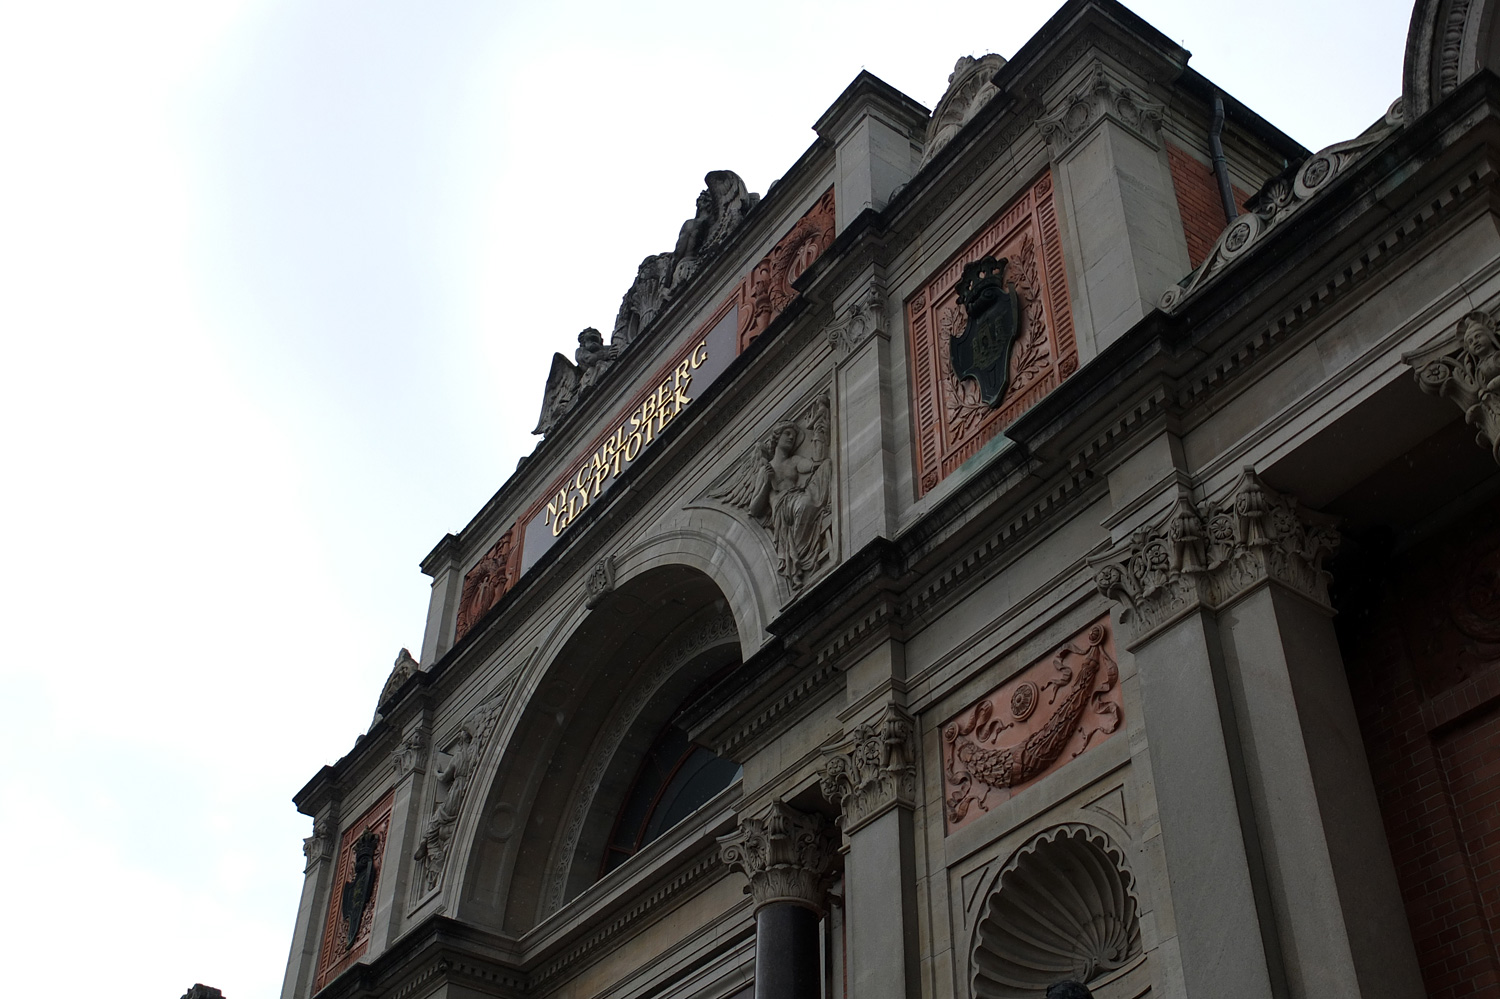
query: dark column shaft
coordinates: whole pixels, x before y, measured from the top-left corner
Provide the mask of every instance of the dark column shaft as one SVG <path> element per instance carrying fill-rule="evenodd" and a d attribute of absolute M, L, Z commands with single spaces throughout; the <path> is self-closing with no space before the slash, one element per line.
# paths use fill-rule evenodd
<path fill-rule="evenodd" d="M 754 999 L 819 999 L 821 991 L 819 919 L 811 910 L 795 904 L 779 903 L 765 906 L 756 915 L 757 936 Z"/>

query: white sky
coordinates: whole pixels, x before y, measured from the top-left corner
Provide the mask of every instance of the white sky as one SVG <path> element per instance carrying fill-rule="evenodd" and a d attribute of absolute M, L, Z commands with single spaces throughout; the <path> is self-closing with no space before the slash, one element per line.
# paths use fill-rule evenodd
<path fill-rule="evenodd" d="M 0 469 L 0 628 L 5 638 L 0 837 L 8 863 L 0 936 L 12 950 L 0 992 L 39 996 L 61 979 L 123 999 L 170 999 L 201 980 L 238 999 L 278 994 L 302 880 L 301 838 L 310 831 L 289 797 L 363 731 L 399 647 L 420 651 L 428 590 L 416 564 L 446 532 L 460 529 L 528 451 L 549 357 L 589 324 L 606 331 L 643 255 L 670 249 L 709 169 L 732 168 L 760 193 L 815 139 L 810 126 L 863 66 L 931 108 L 959 54 L 1014 53 L 1055 4 L 776 0 L 744 5 L 336 0 L 0 0 Z M 1133 9 L 1194 52 L 1193 66 L 1313 149 L 1357 134 L 1399 94 L 1407 0 L 1267 0 L 1250 6 L 1139 0 Z"/>

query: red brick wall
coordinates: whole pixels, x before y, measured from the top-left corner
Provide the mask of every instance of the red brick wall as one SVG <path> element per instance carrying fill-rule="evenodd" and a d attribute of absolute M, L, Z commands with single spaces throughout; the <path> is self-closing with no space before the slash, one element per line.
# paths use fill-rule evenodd
<path fill-rule="evenodd" d="M 1205 259 L 1227 224 L 1212 167 L 1201 162 L 1190 154 L 1169 142 L 1167 146 L 1170 167 L 1192 267 L 1196 269 Z M 1232 188 L 1236 204 L 1243 213 L 1247 195 L 1237 188 Z"/>
<path fill-rule="evenodd" d="M 1341 613 L 1340 638 L 1412 934 L 1430 997 L 1500 996 L 1500 957 L 1496 947 L 1500 922 L 1500 527 L 1492 511 L 1484 511 L 1435 539 L 1398 556 L 1376 574 L 1373 594 L 1357 609 Z"/>

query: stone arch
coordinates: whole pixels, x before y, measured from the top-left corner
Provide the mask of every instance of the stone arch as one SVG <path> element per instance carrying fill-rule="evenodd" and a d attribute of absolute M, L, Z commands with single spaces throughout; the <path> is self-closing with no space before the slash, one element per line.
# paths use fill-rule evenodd
<path fill-rule="evenodd" d="M 614 556 L 617 587 L 642 573 L 668 565 L 682 565 L 701 571 L 717 585 L 732 609 L 745 655 L 753 653 L 765 641 L 767 624 L 775 617 L 780 602 L 788 596 L 772 569 L 776 558 L 768 535 L 755 535 L 744 524 L 722 511 L 700 508 L 685 512 L 682 524 L 668 525 L 635 544 L 626 547 Z"/>
<path fill-rule="evenodd" d="M 974 999 L 1018 999 L 1043 996 L 1049 984 L 1066 979 L 1092 983 L 1138 964 L 1143 952 L 1134 880 L 1122 850 L 1100 829 L 1081 823 L 1066 823 L 1042 831 L 1016 850 L 991 883 L 986 903 L 975 926 L 970 953 L 970 986 Z"/>
<path fill-rule="evenodd" d="M 581 600 L 561 641 L 553 643 L 526 680 L 503 741 L 498 739 L 471 821 L 455 907 L 462 918 L 519 936 L 598 879 L 615 813 L 634 780 L 641 756 L 686 697 L 740 660 L 742 626 L 724 592 L 709 574 L 685 561 L 654 561 L 638 552 L 622 556 L 615 588 L 587 609 Z"/>
<path fill-rule="evenodd" d="M 1496 10 L 1500 5 L 1490 0 L 1417 0 L 1409 27 L 1403 71 L 1403 96 L 1405 119 L 1410 121 L 1429 110 L 1482 68 L 1500 72 L 1500 31 L 1496 30 Z"/>

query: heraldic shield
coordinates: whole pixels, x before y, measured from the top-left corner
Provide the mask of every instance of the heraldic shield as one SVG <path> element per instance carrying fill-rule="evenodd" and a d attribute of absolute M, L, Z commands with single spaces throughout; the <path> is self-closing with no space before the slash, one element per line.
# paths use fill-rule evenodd
<path fill-rule="evenodd" d="M 1006 287 L 1004 279 L 1008 260 L 988 256 L 964 267 L 958 289 L 958 300 L 967 312 L 967 322 L 963 332 L 949 340 L 952 369 L 958 379 L 973 378 L 978 382 L 983 403 L 992 408 L 998 405 L 1008 384 L 1010 357 L 1020 326 L 1020 299 L 1014 287 Z"/>

